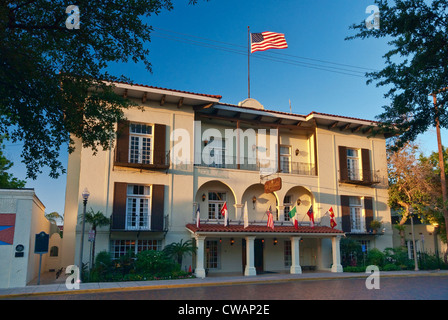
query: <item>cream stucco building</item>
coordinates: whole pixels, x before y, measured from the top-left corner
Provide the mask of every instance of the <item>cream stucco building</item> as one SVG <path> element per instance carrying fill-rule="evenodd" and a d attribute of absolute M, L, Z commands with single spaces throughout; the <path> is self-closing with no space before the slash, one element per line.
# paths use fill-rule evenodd
<path fill-rule="evenodd" d="M 78 218 L 83 208 L 81 193 L 85 187 L 91 192 L 86 209 L 99 210 L 111 218 L 111 225 L 97 230 L 96 253 L 105 250 L 117 258 L 128 250 L 136 252 L 149 249 L 160 250 L 172 242 L 194 239 L 198 250 L 193 257 L 184 259 L 184 268 L 193 267 L 197 276 L 203 277 L 210 273 L 241 273 L 252 276 L 262 272 L 283 272 L 300 273 L 307 268 L 341 272 L 339 241 L 344 236 L 355 237 L 370 249 L 392 247 L 392 231 L 387 200 L 387 174 L 385 136 L 372 134 L 377 126 L 377 122 L 314 112 L 301 115 L 268 110 L 254 99 L 248 99 L 237 105 L 221 103 L 221 96 L 200 94 L 140 85 L 116 83 L 116 92 L 133 100 L 143 107 L 124 110 L 127 120 L 117 124 L 117 139 L 112 150 L 100 152 L 94 156 L 77 141 L 76 150 L 70 155 L 68 163 L 62 265 L 79 264 L 80 236 L 81 225 Z M 370 223 L 373 219 L 382 221 L 382 229 L 377 233 L 371 232 Z M 89 257 L 87 239 L 85 235 L 83 262 L 87 262 Z M 296 229 L 289 213 L 295 206 L 298 225 Z M 221 210 L 226 204 L 229 224 L 225 225 Z M 335 215 L 336 227 L 330 227 L 330 207 Z M 267 226 L 268 212 L 273 214 L 273 228 Z M 315 226 L 306 213 L 312 208 Z"/>

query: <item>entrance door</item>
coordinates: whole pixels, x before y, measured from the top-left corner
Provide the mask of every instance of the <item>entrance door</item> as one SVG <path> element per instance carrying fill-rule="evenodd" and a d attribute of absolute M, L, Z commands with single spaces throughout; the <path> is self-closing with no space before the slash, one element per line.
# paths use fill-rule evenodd
<path fill-rule="evenodd" d="M 254 267 L 256 268 L 257 274 L 263 273 L 264 271 L 264 266 L 263 268 L 264 263 L 263 256 L 263 240 L 261 239 L 255 239 L 254 246 Z M 243 239 L 242 244 L 242 270 L 244 274 L 244 272 L 246 265 L 247 258 L 246 245 L 246 241 L 247 240 Z"/>

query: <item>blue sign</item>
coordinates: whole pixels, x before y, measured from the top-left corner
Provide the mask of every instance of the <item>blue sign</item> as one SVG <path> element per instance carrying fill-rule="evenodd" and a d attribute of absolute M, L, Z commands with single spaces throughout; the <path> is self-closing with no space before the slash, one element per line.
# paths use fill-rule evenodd
<path fill-rule="evenodd" d="M 38 234 L 35 235 L 35 246 L 34 253 L 37 254 L 43 254 L 48 253 L 49 243 L 49 235 L 42 231 Z"/>

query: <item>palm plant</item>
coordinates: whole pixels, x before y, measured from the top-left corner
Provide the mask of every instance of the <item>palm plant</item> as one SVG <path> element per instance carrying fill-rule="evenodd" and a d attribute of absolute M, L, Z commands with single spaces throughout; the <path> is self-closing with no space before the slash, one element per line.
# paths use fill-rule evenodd
<path fill-rule="evenodd" d="M 95 212 L 91 207 L 90 211 L 86 212 L 85 217 L 85 222 L 91 224 L 91 230 L 95 231 L 94 232 L 94 239 L 92 245 L 92 267 L 94 266 L 95 252 L 96 231 L 97 227 L 107 226 L 110 225 L 110 219 L 104 215 L 101 211 L 97 211 Z M 81 214 L 81 218 L 82 220 L 82 216 Z"/>
<path fill-rule="evenodd" d="M 184 255 L 188 254 L 190 255 L 196 251 L 196 247 L 191 239 L 185 242 L 184 243 L 182 238 L 181 241 L 177 243 L 172 243 L 165 247 L 163 251 L 169 256 L 177 260 L 178 263 L 181 267 L 182 263 L 182 260 Z"/>

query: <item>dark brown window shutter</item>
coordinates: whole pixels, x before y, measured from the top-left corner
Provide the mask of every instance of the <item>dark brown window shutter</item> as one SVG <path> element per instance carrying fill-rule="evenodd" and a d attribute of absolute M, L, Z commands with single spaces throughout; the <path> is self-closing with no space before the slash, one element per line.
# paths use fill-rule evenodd
<path fill-rule="evenodd" d="M 370 182 L 372 178 L 371 175 L 370 156 L 370 150 L 366 149 L 361 149 L 362 170 L 363 181 L 366 182 Z"/>
<path fill-rule="evenodd" d="M 340 175 L 340 179 L 341 181 L 345 181 L 348 180 L 348 176 L 347 159 L 347 147 L 343 146 L 339 146 L 339 163 Z"/>
<path fill-rule="evenodd" d="M 114 185 L 114 197 L 113 201 L 112 224 L 112 230 L 124 230 L 126 221 L 126 209 L 127 187 L 127 183 L 115 182 Z"/>
<path fill-rule="evenodd" d="M 165 185 L 152 185 L 151 212 L 151 231 L 164 231 L 164 193 Z"/>
<path fill-rule="evenodd" d="M 155 124 L 154 127 L 154 151 L 153 160 L 155 165 L 164 165 L 167 163 L 166 158 L 166 125 L 159 124 Z"/>
<path fill-rule="evenodd" d="M 128 121 L 123 120 L 118 122 L 117 135 L 116 158 L 116 162 L 123 163 L 128 163 L 129 159 L 128 160 L 129 150 L 129 130 L 130 122 Z"/>
<path fill-rule="evenodd" d="M 345 196 L 341 195 L 341 199 L 342 217 L 342 231 L 347 232 L 351 232 L 350 212 L 349 201 L 349 196 Z"/>
<path fill-rule="evenodd" d="M 373 220 L 373 198 L 371 197 L 364 197 L 365 218 L 366 227 L 366 231 L 370 231 L 371 229 L 370 225 Z"/>

